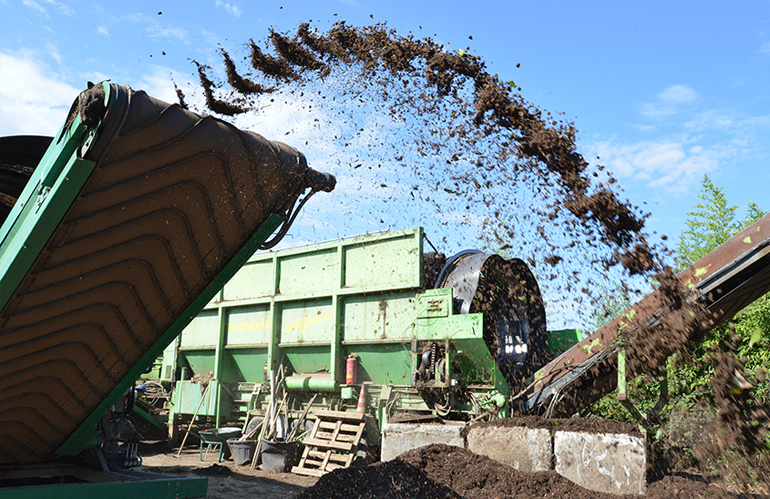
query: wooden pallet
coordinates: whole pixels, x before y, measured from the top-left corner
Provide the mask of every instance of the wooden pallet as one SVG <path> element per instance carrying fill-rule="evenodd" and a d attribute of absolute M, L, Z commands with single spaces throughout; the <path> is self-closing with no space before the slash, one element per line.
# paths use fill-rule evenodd
<path fill-rule="evenodd" d="M 303 440 L 305 448 L 298 466 L 292 467 L 292 473 L 314 476 L 321 476 L 335 469 L 349 467 L 354 459 L 365 428 L 365 414 L 346 412 L 320 410 L 315 413 L 316 422 L 309 436 Z"/>

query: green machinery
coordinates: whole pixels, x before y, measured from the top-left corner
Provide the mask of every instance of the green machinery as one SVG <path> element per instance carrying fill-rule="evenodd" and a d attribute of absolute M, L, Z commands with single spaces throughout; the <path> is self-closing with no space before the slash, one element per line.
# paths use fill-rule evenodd
<path fill-rule="evenodd" d="M 165 351 L 157 371 L 165 382 L 175 381 L 169 418 L 172 433 L 196 411 L 217 426 L 265 413 L 268 391 L 259 387 L 268 380 L 268 372 L 284 365 L 290 420 L 303 410 L 311 396 L 318 393 L 314 407 L 342 411 L 356 411 L 362 385 L 366 385 L 366 410 L 380 425 L 396 414 L 402 419 L 423 420 L 436 416 L 465 420 L 485 416 L 495 418 L 510 415 L 509 397 L 526 376 L 545 363 L 547 343 L 561 351 L 583 338 L 579 330 L 565 330 L 546 335 L 543 305 L 535 279 L 522 261 L 476 252 L 463 252 L 448 260 L 431 253 L 423 254 L 424 233 L 419 227 L 255 255 L 241 268 Z M 212 379 L 204 396 L 197 380 L 206 375 Z M 370 445 L 380 438 L 369 434 Z M 355 365 L 355 378 L 347 373 Z"/>
<path fill-rule="evenodd" d="M 114 83 L 91 84 L 77 98 L 56 137 L 3 137 L 0 141 L 0 372 L 0 494 L 4 497 L 88 497 L 100 494 L 112 497 L 199 497 L 205 494 L 206 478 L 150 478 L 127 469 L 141 464 L 132 413 L 135 380 L 259 247 L 270 247 L 282 238 L 302 204 L 297 198 L 334 187 L 334 177 L 310 170 L 303 155 L 290 147 L 238 129 L 213 117 L 204 117 Z"/>

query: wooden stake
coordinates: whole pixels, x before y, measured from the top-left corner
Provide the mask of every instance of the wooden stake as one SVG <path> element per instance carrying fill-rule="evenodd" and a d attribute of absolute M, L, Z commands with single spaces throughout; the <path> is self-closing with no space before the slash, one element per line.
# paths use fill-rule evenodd
<path fill-rule="evenodd" d="M 187 428 L 187 430 L 176 456 L 177 458 L 181 457 L 181 453 L 186 440 L 189 435 L 191 427 L 194 423 L 200 409 L 210 386 L 210 381 L 204 390 L 203 394 L 190 423 Z"/>
<path fill-rule="evenodd" d="M 313 396 L 301 415 L 297 422 L 295 426 L 287 436 L 286 441 L 290 443 L 297 433 L 298 429 L 303 422 L 307 415 L 307 414 L 318 394 L 316 392 Z"/>

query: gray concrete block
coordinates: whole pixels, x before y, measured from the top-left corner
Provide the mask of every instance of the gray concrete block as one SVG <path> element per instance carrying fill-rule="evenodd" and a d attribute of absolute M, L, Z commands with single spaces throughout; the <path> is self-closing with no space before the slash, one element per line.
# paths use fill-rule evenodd
<path fill-rule="evenodd" d="M 644 439 L 622 434 L 594 434 L 579 432 L 555 432 L 554 439 L 555 469 L 561 475 L 586 489 L 613 494 L 644 494 L 646 489 L 645 471 L 646 467 L 646 451 Z"/>
<path fill-rule="evenodd" d="M 537 471 L 546 471 L 552 469 L 551 459 L 552 453 L 552 439 L 548 429 L 531 429 L 524 427 L 472 427 L 467 434 L 467 448 L 474 453 L 486 456 L 503 464 L 509 465 L 518 470 L 526 472 Z"/>
<path fill-rule="evenodd" d="M 385 423 L 382 431 L 381 456 L 381 461 L 389 461 L 410 450 L 436 443 L 440 443 L 464 448 L 465 441 L 462 432 L 464 424 L 448 422 L 444 424 Z"/>

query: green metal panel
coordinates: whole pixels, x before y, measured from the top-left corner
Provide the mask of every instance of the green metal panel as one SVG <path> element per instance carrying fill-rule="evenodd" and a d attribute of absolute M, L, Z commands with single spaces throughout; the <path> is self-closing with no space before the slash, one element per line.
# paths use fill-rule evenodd
<path fill-rule="evenodd" d="M 70 128 L 64 132 L 64 124 L 57 137 L 64 136 L 62 141 L 53 141 L 39 165 L 40 173 L 61 172 L 60 176 L 54 180 L 48 175 L 43 179 L 39 173 L 35 172 L 0 229 L 0 309 L 1 311 L 39 254 L 66 212 L 67 207 L 71 204 L 95 167 L 95 163 L 72 155 L 86 135 L 78 115 Z M 97 133 L 92 130 L 91 137 Z"/>
<path fill-rule="evenodd" d="M 346 352 L 355 353 L 358 357 L 357 379 L 356 383 L 371 381 L 378 384 L 389 384 L 407 386 L 411 384 L 412 357 L 409 343 L 374 343 L 364 344 L 346 345 Z"/>
<path fill-rule="evenodd" d="M 217 343 L 219 332 L 219 323 L 218 310 L 202 310 L 196 317 L 184 330 L 184 334 L 182 334 L 181 339 L 180 349 L 208 347 L 214 347 Z"/>
<path fill-rule="evenodd" d="M 548 331 L 547 340 L 547 347 L 550 352 L 561 352 L 565 351 L 582 340 L 584 335 L 580 329 L 566 329 L 564 330 L 558 330 Z"/>
<path fill-rule="evenodd" d="M 279 273 L 278 292 L 283 295 L 313 295 L 319 293 L 328 293 L 338 285 L 335 278 L 339 272 L 339 248 L 334 247 L 320 249 L 312 252 L 288 255 L 278 259 Z"/>
<path fill-rule="evenodd" d="M 267 347 L 263 348 L 237 348 L 225 350 L 229 354 L 240 373 L 243 381 L 254 382 L 261 382 L 264 378 L 264 367 L 267 360 Z"/>
<path fill-rule="evenodd" d="M 264 260 L 246 263 L 239 271 L 223 288 L 223 301 L 231 301 L 249 299 L 274 295 L 275 289 L 273 274 L 274 265 L 271 257 Z"/>
<path fill-rule="evenodd" d="M 372 241 L 366 244 L 345 246 L 345 271 L 343 285 L 347 287 L 375 288 L 385 285 L 403 287 L 419 287 L 421 283 L 421 271 L 422 239 L 416 239 L 405 234 L 403 238 L 392 238 Z"/>
<path fill-rule="evenodd" d="M 303 373 L 310 373 L 321 370 L 330 370 L 330 358 L 331 348 L 328 344 L 324 345 L 315 344 L 306 346 L 296 346 L 288 347 L 283 349 L 287 359 L 296 372 Z"/>
<path fill-rule="evenodd" d="M 280 332 L 281 344 L 314 343 L 330 343 L 334 336 L 335 324 L 331 298 L 286 303 L 281 306 L 280 324 Z"/>
<path fill-rule="evenodd" d="M 357 341 L 376 341 L 403 338 L 411 338 L 416 314 L 415 291 L 403 291 L 394 293 L 366 294 L 346 296 L 342 305 L 344 330 L 344 338 L 346 342 Z"/>
<path fill-rule="evenodd" d="M 257 305 L 227 308 L 226 311 L 226 343 L 228 346 L 239 345 L 267 345 L 270 340 L 272 328 L 270 309 L 266 303 Z"/>
<path fill-rule="evenodd" d="M 191 375 L 196 374 L 205 375 L 215 370 L 215 352 L 214 348 L 209 350 L 196 350 L 180 351 L 180 358 L 187 363 L 191 371 Z"/>
<path fill-rule="evenodd" d="M 220 371 L 217 376 L 218 379 L 227 380 L 231 382 L 240 382 L 245 381 L 244 375 L 242 373 L 239 366 L 235 362 L 233 357 L 228 350 L 225 350 L 221 356 Z"/>
<path fill-rule="evenodd" d="M 163 352 L 163 356 L 160 375 L 159 377 L 161 381 L 166 381 L 170 382 L 174 379 L 176 363 L 177 363 L 177 340 L 173 340 L 166 348 Z"/>
<path fill-rule="evenodd" d="M 222 389 L 220 381 L 215 380 L 211 380 L 204 396 L 203 395 L 204 390 L 199 383 L 190 381 L 178 382 L 175 388 L 174 395 L 174 412 L 178 414 L 194 414 L 199 405 L 198 415 L 203 416 L 215 416 L 217 411 L 217 400 L 219 400 L 219 408 L 221 413 L 225 414 L 229 413 L 231 398 L 227 392 Z"/>

